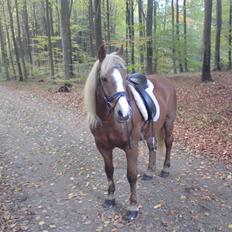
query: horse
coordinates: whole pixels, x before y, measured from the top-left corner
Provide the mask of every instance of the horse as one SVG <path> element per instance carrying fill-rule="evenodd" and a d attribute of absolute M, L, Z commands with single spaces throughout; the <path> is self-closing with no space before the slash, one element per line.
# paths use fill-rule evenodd
<path fill-rule="evenodd" d="M 137 168 L 138 150 L 139 141 L 141 141 L 141 130 L 143 126 L 144 140 L 148 146 L 149 154 L 149 160 L 147 169 L 144 173 L 143 180 L 150 180 L 155 175 L 156 159 L 157 144 L 166 148 L 165 160 L 160 176 L 165 177 L 169 176 L 170 160 L 170 156 L 173 140 L 173 127 L 176 116 L 176 94 L 175 89 L 171 83 L 166 79 L 158 75 L 148 75 L 147 78 L 152 82 L 155 87 L 153 92 L 156 97 L 159 104 L 160 110 L 159 119 L 155 122 L 151 121 L 145 122 L 139 110 L 128 86 L 127 74 L 124 60 L 123 59 L 123 46 L 112 53 L 107 54 L 106 47 L 103 43 L 99 48 L 98 53 L 98 58 L 91 70 L 85 84 L 84 93 L 84 99 L 86 107 L 88 124 L 91 131 L 95 139 L 95 143 L 104 160 L 104 167 L 108 182 L 108 194 L 103 205 L 109 208 L 115 206 L 115 199 L 114 195 L 115 189 L 115 185 L 113 176 L 114 172 L 113 157 L 112 153 L 114 148 L 120 148 L 125 152 L 127 160 L 127 177 L 130 187 L 130 193 L 129 204 L 126 211 L 125 218 L 130 221 L 137 219 L 139 211 L 137 200 L 136 187 L 138 172 Z"/>

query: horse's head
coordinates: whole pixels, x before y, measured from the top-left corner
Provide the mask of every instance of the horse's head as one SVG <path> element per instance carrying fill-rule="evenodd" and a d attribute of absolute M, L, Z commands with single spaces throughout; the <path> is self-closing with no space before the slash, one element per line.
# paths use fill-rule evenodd
<path fill-rule="evenodd" d="M 101 86 L 104 97 L 111 112 L 114 112 L 114 116 L 117 121 L 122 122 L 126 122 L 130 117 L 131 112 L 130 107 L 128 100 L 128 96 L 126 90 L 126 72 L 123 59 L 122 58 L 123 50 L 123 46 L 115 52 L 111 54 L 107 55 L 106 53 L 106 49 L 104 44 L 102 44 L 99 49 L 98 54 L 99 63 L 98 68 L 98 72 L 97 76 L 99 85 Z"/>

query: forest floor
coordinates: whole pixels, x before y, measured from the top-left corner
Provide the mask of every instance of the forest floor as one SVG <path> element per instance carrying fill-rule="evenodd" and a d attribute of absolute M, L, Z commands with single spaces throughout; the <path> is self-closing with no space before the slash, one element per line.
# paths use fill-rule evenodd
<path fill-rule="evenodd" d="M 129 188 L 126 178 L 126 158 L 118 149 L 114 152 L 116 191 L 116 205 L 115 209 L 105 210 L 102 206 L 107 186 L 102 159 L 95 147 L 93 139 L 87 127 L 83 110 L 82 85 L 78 85 L 69 93 L 58 93 L 52 89 L 48 91 L 45 83 L 35 83 L 1 82 L 0 88 L 0 231 L 28 231 L 32 232 L 47 231 L 67 232 L 86 231 L 177 231 L 232 231 L 232 130 L 232 72 L 213 73 L 214 82 L 202 84 L 198 74 L 177 75 L 169 78 L 176 85 L 178 100 L 178 114 L 175 131 L 175 141 L 172 153 L 172 164 L 170 178 L 164 179 L 158 176 L 149 182 L 143 182 L 139 177 L 138 184 L 138 195 L 140 207 L 140 216 L 134 223 L 129 223 L 122 220 L 129 195 Z M 145 153 L 145 149 L 141 143 L 139 162 L 139 173 L 142 174 L 146 167 L 148 157 Z M 157 175 L 162 167 L 164 157 L 158 157 L 157 170 Z"/>

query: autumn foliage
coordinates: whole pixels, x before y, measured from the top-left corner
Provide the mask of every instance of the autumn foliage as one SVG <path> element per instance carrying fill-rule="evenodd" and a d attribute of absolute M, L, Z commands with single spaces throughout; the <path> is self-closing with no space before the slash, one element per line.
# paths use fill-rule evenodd
<path fill-rule="evenodd" d="M 189 74 L 181 76 L 177 76 L 170 78 L 175 85 L 177 90 L 178 106 L 178 114 L 175 129 L 175 141 L 182 143 L 194 151 L 204 153 L 208 155 L 212 155 L 218 159 L 226 162 L 227 163 L 232 163 L 232 80 L 230 72 L 215 72 L 213 75 L 214 82 L 202 83 L 200 81 L 200 75 L 193 74 Z"/>

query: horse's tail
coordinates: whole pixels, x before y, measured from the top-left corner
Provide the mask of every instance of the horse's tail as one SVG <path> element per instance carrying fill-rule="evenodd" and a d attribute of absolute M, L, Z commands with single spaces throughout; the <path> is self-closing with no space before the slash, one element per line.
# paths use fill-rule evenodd
<path fill-rule="evenodd" d="M 163 128 L 160 130 L 159 131 L 157 135 L 157 142 L 158 144 L 157 149 L 157 153 L 158 157 L 163 157 L 163 154 L 164 156 L 166 150 L 165 143 L 164 138 L 165 140 L 165 135 L 164 128 Z"/>

